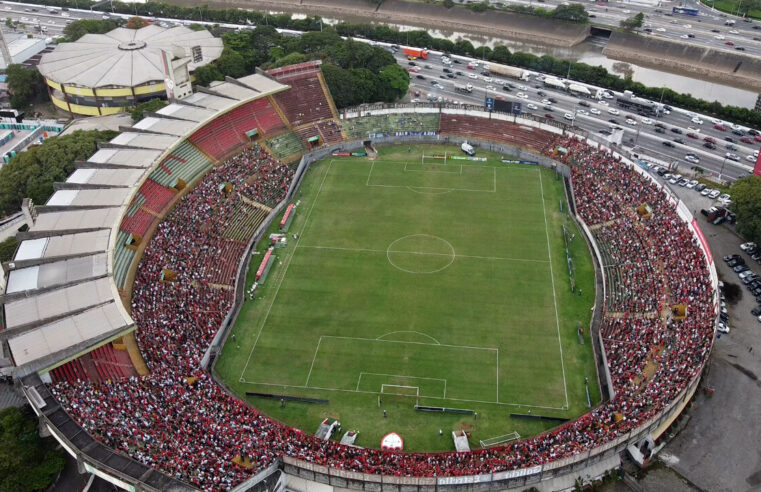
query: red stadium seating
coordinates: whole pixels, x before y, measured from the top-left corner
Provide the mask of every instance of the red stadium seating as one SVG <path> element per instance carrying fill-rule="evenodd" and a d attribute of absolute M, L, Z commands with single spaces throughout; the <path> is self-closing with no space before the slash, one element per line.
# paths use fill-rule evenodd
<path fill-rule="evenodd" d="M 280 82 L 291 86 L 291 90 L 279 93 L 273 97 L 293 127 L 334 117 L 320 79 L 318 66 L 312 62 L 291 66 L 287 70 L 277 69 L 267 72 Z"/>
<path fill-rule="evenodd" d="M 490 141 L 505 142 L 537 150 L 543 149 L 552 137 L 548 132 L 500 120 L 461 115 L 441 114 L 439 132 L 443 135 L 453 135 L 477 138 Z"/>

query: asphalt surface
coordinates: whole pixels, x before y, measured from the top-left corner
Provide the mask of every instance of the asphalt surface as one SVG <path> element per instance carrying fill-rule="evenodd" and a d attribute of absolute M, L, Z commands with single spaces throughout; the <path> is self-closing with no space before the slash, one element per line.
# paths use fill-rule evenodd
<path fill-rule="evenodd" d="M 401 65 L 411 70 L 411 99 L 426 103 L 429 96 L 466 104 L 483 105 L 485 97 L 498 97 L 509 101 L 522 102 L 524 111 L 541 116 L 551 115 L 553 119 L 563 120 L 566 113 L 578 115 L 573 124 L 588 131 L 598 139 L 602 137 L 599 130 L 608 130 L 614 125 L 624 129 L 623 147 L 639 155 L 645 155 L 668 164 L 677 162 L 682 166 L 700 166 L 717 179 L 733 180 L 752 171 L 755 160 L 751 156 L 761 145 L 750 135 L 746 135 L 753 143 L 739 142 L 740 136 L 731 133 L 732 127 L 727 125 L 724 131 L 715 128 L 713 119 L 701 115 L 702 124 L 693 122 L 694 113 L 676 109 L 667 115 L 652 119 L 654 124 L 645 124 L 640 117 L 617 107 L 614 99 L 604 99 L 600 102 L 593 99 L 581 97 L 546 86 L 534 76 L 528 81 L 482 75 L 483 68 L 482 64 L 472 70 L 467 68 L 469 58 L 461 57 L 452 57 L 462 63 L 449 66 L 443 64 L 439 55 L 430 53 L 427 60 L 413 60 L 413 66 L 400 49 L 395 56 Z M 470 94 L 455 92 L 455 85 L 472 84 L 474 90 Z M 714 138 L 717 148 L 713 150 L 704 147 L 704 137 Z M 685 156 L 689 153 L 695 154 L 699 160 L 698 164 L 686 162 Z M 546 110 L 543 101 L 551 96 L 558 102 L 550 104 L 552 110 Z M 741 159 L 737 162 L 725 157 L 728 152 L 736 155 Z M 657 133 L 655 123 L 664 124 L 664 134 Z M 448 78 L 443 68 L 448 68 L 455 74 L 455 78 Z M 627 115 L 632 116 L 634 125 L 626 123 Z M 515 86 L 508 92 L 502 88 L 508 84 Z M 673 147 L 664 146 L 663 141 L 673 142 Z M 580 100 L 588 103 L 590 107 L 579 105 Z M 687 133 L 693 133 L 697 138 L 688 138 Z M 599 111 L 599 115 L 591 113 L 593 108 Z M 727 145 L 733 146 L 738 150 L 731 150 Z M 676 143 L 674 139 L 679 139 L 684 143 Z M 580 110 L 589 114 L 576 113 Z M 610 110 L 619 112 L 611 115 Z M 728 136 L 733 142 L 725 141 Z"/>

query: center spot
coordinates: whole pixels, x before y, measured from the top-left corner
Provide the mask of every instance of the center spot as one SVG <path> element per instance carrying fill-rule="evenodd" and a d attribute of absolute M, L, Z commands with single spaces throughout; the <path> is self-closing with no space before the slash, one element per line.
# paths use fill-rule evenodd
<path fill-rule="evenodd" d="M 404 272 L 416 274 L 427 274 L 439 272 L 450 266 L 455 260 L 455 250 L 449 242 L 437 236 L 425 234 L 414 234 L 399 238 L 391 243 L 387 249 L 387 257 L 392 266 Z"/>

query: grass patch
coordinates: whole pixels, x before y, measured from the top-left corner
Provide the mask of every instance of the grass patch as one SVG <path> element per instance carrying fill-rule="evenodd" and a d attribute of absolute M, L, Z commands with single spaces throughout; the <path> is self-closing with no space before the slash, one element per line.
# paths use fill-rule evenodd
<path fill-rule="evenodd" d="M 698 177 L 697 179 L 699 183 L 705 184 L 707 187 L 720 190 L 722 194 L 723 193 L 730 193 L 730 186 L 719 183 L 708 178 L 702 177 Z"/>
<path fill-rule="evenodd" d="M 715 2 L 711 1 L 701 0 L 703 4 L 709 7 L 713 7 L 717 10 L 734 15 L 738 12 L 738 6 L 740 2 L 732 0 L 720 0 Z M 749 10 L 746 15 L 751 18 L 756 19 L 761 19 L 761 10 Z"/>
<path fill-rule="evenodd" d="M 312 433 L 327 415 L 341 420 L 344 428 L 360 431 L 358 445 L 377 448 L 384 433 L 400 432 L 409 451 L 453 450 L 450 430 L 464 428 L 472 433 L 471 446 L 478 447 L 478 440 L 517 431 L 524 437 L 546 430 L 550 424 L 509 419 L 510 411 L 572 418 L 586 411 L 584 377 L 597 381 L 588 326 L 594 295 L 594 272 L 587 247 L 567 212 L 563 183 L 554 173 L 539 167 L 501 164 L 497 153 L 478 152 L 489 162 L 429 161 L 421 165 L 421 154 L 459 154 L 456 146 L 380 146 L 378 159 L 328 159 L 312 165 L 296 198 L 299 203 L 291 228 L 288 247 L 275 250 L 278 260 L 253 301 L 246 301 L 233 330 L 237 341 L 227 343 L 215 368 L 240 396 L 250 391 L 329 399 L 329 405 L 287 404 L 261 399 L 247 400 L 271 416 Z M 378 394 L 382 385 L 415 386 L 422 405 L 473 409 L 479 417 L 414 412 L 415 396 L 384 396 L 380 407 Z M 581 296 L 571 294 L 563 245 L 562 224 L 578 237 L 570 246 Z M 252 285 L 260 256 L 253 258 L 246 285 Z M 576 334 L 577 322 L 585 328 L 585 344 L 579 345 Z M 599 388 L 591 387 L 593 402 L 599 401 Z"/>

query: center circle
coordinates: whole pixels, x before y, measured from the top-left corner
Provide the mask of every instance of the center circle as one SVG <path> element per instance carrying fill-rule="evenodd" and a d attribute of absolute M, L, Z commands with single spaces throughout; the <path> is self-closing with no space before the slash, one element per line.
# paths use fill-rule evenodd
<path fill-rule="evenodd" d="M 402 237 L 392 242 L 386 250 L 388 260 L 391 265 L 404 272 L 415 274 L 427 274 L 436 273 L 445 269 L 453 263 L 456 255 L 453 246 L 447 241 L 437 236 L 425 234 L 415 234 Z"/>

